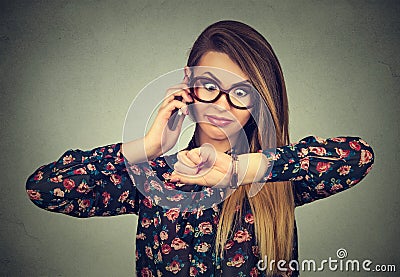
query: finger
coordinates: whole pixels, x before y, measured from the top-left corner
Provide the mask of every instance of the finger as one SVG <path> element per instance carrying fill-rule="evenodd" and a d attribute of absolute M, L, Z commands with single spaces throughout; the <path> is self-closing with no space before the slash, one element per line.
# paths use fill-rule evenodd
<path fill-rule="evenodd" d="M 182 175 L 191 176 L 197 175 L 198 171 L 197 167 L 192 167 L 188 166 L 185 164 L 179 161 L 174 165 L 174 170 Z"/>
<path fill-rule="evenodd" d="M 188 84 L 189 83 L 189 79 L 188 75 L 185 75 L 183 81 L 184 84 Z"/>
<path fill-rule="evenodd" d="M 195 167 L 198 165 L 192 161 L 187 154 L 191 151 L 185 150 L 178 153 L 177 156 L 178 161 L 179 161 L 186 165 L 190 167 Z"/>
<path fill-rule="evenodd" d="M 209 143 L 206 143 L 202 145 L 199 150 L 200 150 L 200 156 L 203 164 L 204 163 L 207 167 L 211 167 L 214 165 L 216 157 L 216 151 L 213 145 Z"/>
<path fill-rule="evenodd" d="M 177 120 L 176 125 L 176 127 L 171 129 L 172 130 L 179 130 L 179 133 L 182 128 L 183 122 L 185 118 L 186 115 L 188 115 L 188 111 L 186 107 L 188 106 L 185 106 L 179 110 L 178 113 L 178 119 L 174 119 Z"/>
<path fill-rule="evenodd" d="M 212 155 L 214 147 L 210 144 L 203 144 L 201 147 L 190 150 L 187 154 L 187 156 L 197 165 L 199 173 L 202 168 L 206 169 L 210 169 L 214 164 L 214 159 L 212 158 L 216 155 Z"/>
<path fill-rule="evenodd" d="M 178 182 L 184 184 L 194 184 L 204 186 L 210 186 L 206 181 L 206 179 L 202 176 L 189 176 L 183 175 L 178 172 L 174 171 L 171 175 L 170 177 L 171 177 L 170 181 L 173 182 Z"/>
<path fill-rule="evenodd" d="M 193 75 L 192 74 L 192 72 L 191 68 L 188 67 L 190 66 L 185 66 L 184 68 L 184 72 L 185 78 L 186 76 L 189 81 L 189 76 Z"/>
<path fill-rule="evenodd" d="M 165 98 L 160 107 L 161 108 L 163 108 L 175 100 L 179 101 L 183 103 L 189 103 L 193 102 L 191 97 L 186 95 L 183 93 L 180 92 L 169 96 Z"/>
<path fill-rule="evenodd" d="M 176 99 L 174 94 L 169 94 L 171 95 L 167 95 L 164 99 L 161 105 L 161 109 L 162 108 L 166 106 L 171 102 L 174 100 L 178 100 Z"/>
<path fill-rule="evenodd" d="M 198 148 L 187 151 L 189 152 L 185 155 L 196 165 L 198 165 L 202 163 L 202 159 L 200 155 L 200 150 L 201 149 Z"/>
<path fill-rule="evenodd" d="M 175 86 L 168 89 L 167 92 L 167 97 L 171 97 L 180 96 L 182 97 L 184 101 L 189 102 L 193 102 L 193 98 L 190 96 L 190 92 L 189 87 L 185 84 L 182 84 Z M 170 102 L 170 100 L 172 99 L 168 98 Z"/>
<path fill-rule="evenodd" d="M 176 109 L 181 109 L 181 112 L 185 114 L 186 115 L 188 108 L 187 110 L 186 104 L 178 100 L 173 100 L 165 106 L 161 108 L 164 111 L 170 116 L 173 110 L 174 111 Z"/>

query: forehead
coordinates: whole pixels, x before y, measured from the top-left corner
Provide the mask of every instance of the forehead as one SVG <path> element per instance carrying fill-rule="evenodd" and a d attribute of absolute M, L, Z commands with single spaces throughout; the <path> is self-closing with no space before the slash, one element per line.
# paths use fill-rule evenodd
<path fill-rule="evenodd" d="M 193 68 L 194 74 L 197 76 L 202 75 L 208 72 L 210 73 L 225 83 L 225 82 L 229 83 L 234 82 L 239 82 L 250 79 L 248 77 L 240 68 L 228 55 L 224 53 L 214 52 L 208 52 L 203 55 L 198 64 L 198 66 Z"/>

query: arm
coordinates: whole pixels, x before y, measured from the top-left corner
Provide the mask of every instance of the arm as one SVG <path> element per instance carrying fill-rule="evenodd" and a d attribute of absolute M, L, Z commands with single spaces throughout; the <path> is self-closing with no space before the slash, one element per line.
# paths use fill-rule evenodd
<path fill-rule="evenodd" d="M 109 216 L 113 215 L 138 212 L 138 193 L 136 187 L 127 173 L 125 163 L 125 159 L 121 152 L 121 143 L 96 148 L 92 150 L 85 151 L 79 150 L 68 150 L 56 161 L 38 168 L 28 179 L 26 183 L 27 192 L 33 203 L 42 208 L 54 212 L 64 213 L 72 216 L 78 217 L 101 216 Z M 144 175 L 138 166 L 138 171 L 134 177 L 140 179 Z"/>
<path fill-rule="evenodd" d="M 154 159 L 162 155 L 162 151 L 157 143 L 153 143 L 149 142 L 147 135 L 145 137 L 135 140 L 123 143 L 121 146 L 121 151 L 127 161 L 131 164 L 137 164 L 142 162 L 146 162 Z"/>
<path fill-rule="evenodd" d="M 261 152 L 269 159 L 274 161 L 272 170 L 268 176 L 264 176 L 264 181 L 272 182 L 277 181 L 294 181 L 294 188 L 296 203 L 299 206 L 331 195 L 349 188 L 360 182 L 368 173 L 371 169 L 374 161 L 374 153 L 371 147 L 363 140 L 357 137 L 339 137 L 327 139 L 322 139 L 318 137 L 309 136 L 297 143 L 277 148 L 275 153 L 266 150 Z"/>
<path fill-rule="evenodd" d="M 317 137 L 310 136 L 305 138 L 298 143 L 276 148 L 276 151 L 263 150 L 258 153 L 251 153 L 239 155 L 238 167 L 239 185 L 263 182 L 293 181 L 296 205 L 300 205 L 329 196 L 353 186 L 362 180 L 371 169 L 374 159 L 373 149 L 364 141 L 357 137 L 340 137 L 324 140 Z M 175 165 L 175 170 L 171 177 L 171 181 L 177 181 L 189 184 L 197 184 L 210 187 L 217 185 L 228 186 L 230 177 L 232 160 L 230 156 L 224 153 L 216 152 L 212 155 L 197 148 L 189 151 L 182 151 L 184 155 L 178 155 L 179 162 Z M 210 163 L 204 162 L 208 157 L 212 157 Z"/>

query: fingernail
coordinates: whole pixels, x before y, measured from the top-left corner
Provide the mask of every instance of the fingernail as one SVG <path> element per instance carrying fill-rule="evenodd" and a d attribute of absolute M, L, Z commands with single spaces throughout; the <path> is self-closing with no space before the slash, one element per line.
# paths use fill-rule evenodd
<path fill-rule="evenodd" d="M 186 106 L 185 106 L 180 109 L 181 113 L 182 115 L 182 113 L 186 115 L 190 114 L 189 113 L 188 107 Z"/>
<path fill-rule="evenodd" d="M 204 162 L 200 162 L 197 166 L 197 169 L 196 174 L 198 174 L 201 169 L 201 168 L 204 164 Z"/>

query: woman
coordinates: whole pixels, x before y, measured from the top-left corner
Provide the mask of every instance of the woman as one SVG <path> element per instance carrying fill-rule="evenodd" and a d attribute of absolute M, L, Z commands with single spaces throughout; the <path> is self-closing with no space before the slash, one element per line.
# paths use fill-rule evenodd
<path fill-rule="evenodd" d="M 90 151 L 68 150 L 59 160 L 39 168 L 27 181 L 27 190 L 31 200 L 41 208 L 78 217 L 105 216 L 133 213 L 139 216 L 136 247 L 136 266 L 138 276 L 298 276 L 299 272 L 290 261 L 298 258 L 294 208 L 344 190 L 356 184 L 370 171 L 373 161 L 373 151 L 365 141 L 356 137 L 340 137 L 325 139 L 311 136 L 293 144 L 289 144 L 288 121 L 288 104 L 284 80 L 279 62 L 268 42 L 256 31 L 243 23 L 232 21 L 221 21 L 207 27 L 194 43 L 188 60 L 184 82 L 168 91 L 168 95 L 161 106 L 153 125 L 143 139 L 99 147 Z M 177 207 L 167 208 L 157 205 L 157 199 L 139 191 L 138 187 L 143 184 L 149 188 L 155 183 L 160 189 L 173 187 L 178 190 L 183 187 L 202 190 L 215 186 L 229 189 L 231 194 L 221 202 L 207 209 L 200 208 L 189 210 Z M 242 92 L 218 83 L 216 76 L 193 70 L 205 67 L 216 68 L 229 71 L 251 85 L 272 114 L 270 122 L 265 117 L 261 108 L 253 114 L 256 101 L 241 101 Z M 167 124 L 177 108 L 185 115 L 190 114 L 197 122 L 195 133 L 187 148 L 173 156 L 172 163 L 167 163 L 163 154 L 174 145 L 182 123 L 183 115 L 179 120 L 176 132 Z M 259 261 L 266 257 L 270 260 L 283 260 L 287 263 L 282 267 L 276 266 L 261 268 Z M 266 126 L 274 124 L 276 149 L 271 153 Z M 250 192 L 252 183 L 266 183 L 254 193 Z M 205 89 L 214 96 L 209 99 L 199 93 L 199 89 Z M 248 150 L 241 149 L 240 143 L 244 132 Z M 196 82 L 207 75 L 207 82 Z M 230 153 L 232 148 L 238 150 L 237 160 L 235 153 Z"/>

